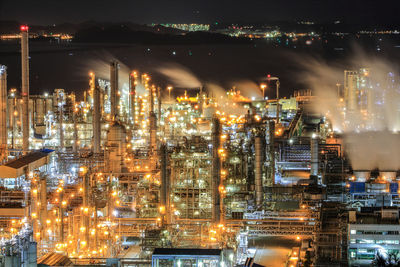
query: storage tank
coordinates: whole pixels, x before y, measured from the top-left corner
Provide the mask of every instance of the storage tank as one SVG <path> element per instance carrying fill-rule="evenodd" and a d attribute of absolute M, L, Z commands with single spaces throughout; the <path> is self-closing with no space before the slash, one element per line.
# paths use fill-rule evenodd
<path fill-rule="evenodd" d="M 124 159 L 125 154 L 126 150 L 126 130 L 125 126 L 120 123 L 116 121 L 110 127 L 107 136 L 106 164 L 108 164 L 108 169 L 110 172 L 119 173 L 123 172 L 125 168 Z"/>

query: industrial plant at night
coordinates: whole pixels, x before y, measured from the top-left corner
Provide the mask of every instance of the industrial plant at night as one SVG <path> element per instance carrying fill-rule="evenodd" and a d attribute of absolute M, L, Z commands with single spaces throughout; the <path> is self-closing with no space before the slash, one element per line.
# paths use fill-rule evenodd
<path fill-rule="evenodd" d="M 281 91 L 282 78 L 267 73 L 252 86 L 219 87 L 209 83 L 196 81 L 194 86 L 159 83 L 152 74 L 136 69 L 122 71 L 122 63 L 116 59 L 107 63 L 106 75 L 90 68 L 85 69 L 86 87 L 78 91 L 58 89 L 39 94 L 30 93 L 30 26 L 22 25 L 17 36 L 20 41 L 20 74 L 21 88 L 11 88 L 6 84 L 10 70 L 7 65 L 0 65 L 0 266 L 143 266 L 166 267 L 303 266 L 370 266 L 380 261 L 396 261 L 400 251 L 399 185 L 400 181 L 400 80 L 395 70 L 368 65 L 340 69 L 341 81 L 321 78 L 330 71 L 321 64 L 314 66 L 315 74 L 302 76 L 311 89 L 296 90 L 285 96 Z M 209 24 L 174 24 L 173 29 L 210 30 Z M 161 71 L 183 85 L 189 79 L 172 68 Z M 280 264 L 269 264 L 262 260 L 269 254 L 282 258 Z M 284 243 L 288 250 L 279 252 Z M 269 248 L 276 242 L 278 249 Z"/>

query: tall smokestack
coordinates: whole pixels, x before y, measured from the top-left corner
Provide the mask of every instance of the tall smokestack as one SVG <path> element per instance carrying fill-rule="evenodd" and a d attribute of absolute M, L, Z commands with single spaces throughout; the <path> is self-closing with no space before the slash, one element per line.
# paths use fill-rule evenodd
<path fill-rule="evenodd" d="M 318 137 L 312 137 L 310 142 L 311 154 L 311 166 L 310 175 L 315 176 L 319 175 L 318 174 L 319 157 L 318 144 Z"/>
<path fill-rule="evenodd" d="M 0 157 L 1 160 L 5 154 L 5 150 L 7 149 L 7 105 L 8 101 L 7 94 L 7 70 L 6 66 L 2 65 L 0 65 L 0 148 L 1 152 L 0 153 L 4 153 Z"/>
<path fill-rule="evenodd" d="M 137 74 L 136 72 L 132 72 L 129 77 L 129 86 L 130 84 L 129 91 L 129 106 L 131 121 L 132 126 L 136 125 L 135 124 L 135 119 L 136 113 L 135 115 L 135 110 L 136 102 L 135 104 L 136 92 L 136 80 Z"/>
<path fill-rule="evenodd" d="M 22 108 L 22 128 L 23 142 L 22 147 L 23 153 L 27 153 L 29 149 L 29 52 L 28 41 L 29 35 L 28 33 L 29 27 L 25 25 L 20 26 L 21 34 L 21 55 L 22 77 L 22 99 L 23 103 Z"/>
<path fill-rule="evenodd" d="M 118 62 L 114 61 L 110 63 L 110 83 L 111 89 L 110 93 L 111 111 L 111 116 L 114 117 L 118 115 L 119 115 L 118 110 L 119 99 L 118 90 L 118 72 L 119 66 Z"/>
<path fill-rule="evenodd" d="M 218 118 L 214 117 L 212 120 L 213 127 L 212 125 L 212 188 L 213 192 L 212 197 L 213 202 L 212 213 L 213 223 L 219 223 L 221 215 L 220 212 L 220 196 L 219 187 L 221 182 L 220 175 L 220 160 L 218 151 L 220 146 L 220 123 Z"/>
<path fill-rule="evenodd" d="M 256 199 L 256 203 L 257 207 L 261 206 L 263 202 L 262 178 L 263 155 L 264 153 L 263 145 L 263 141 L 261 136 L 256 136 L 255 139 L 255 179 Z"/>
<path fill-rule="evenodd" d="M 100 153 L 101 139 L 101 132 L 100 117 L 101 113 L 100 106 L 100 89 L 98 85 L 97 86 L 95 76 L 92 72 L 90 75 L 91 76 L 90 83 L 91 90 L 93 90 L 93 112 L 92 116 L 93 132 L 93 153 Z"/>

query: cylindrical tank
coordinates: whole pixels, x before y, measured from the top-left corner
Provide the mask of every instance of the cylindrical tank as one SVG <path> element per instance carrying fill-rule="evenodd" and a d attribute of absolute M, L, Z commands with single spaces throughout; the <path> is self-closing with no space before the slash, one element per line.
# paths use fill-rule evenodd
<path fill-rule="evenodd" d="M 118 122 L 114 122 L 110 127 L 107 136 L 107 152 L 108 158 L 106 159 L 109 166 L 109 172 L 120 173 L 124 167 L 124 157 L 126 149 L 126 130 L 124 126 Z"/>

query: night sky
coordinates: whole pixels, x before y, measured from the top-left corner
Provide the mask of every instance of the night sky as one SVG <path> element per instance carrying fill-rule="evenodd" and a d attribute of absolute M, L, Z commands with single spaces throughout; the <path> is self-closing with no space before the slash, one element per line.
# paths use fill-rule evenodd
<path fill-rule="evenodd" d="M 194 1 L 186 0 L 97 0 L 0 0 L 0 20 L 16 20 L 24 23 L 35 24 L 51 24 L 65 22 L 73 22 L 77 23 L 90 20 L 115 22 L 128 21 L 139 23 L 187 23 L 191 22 L 200 23 L 226 22 L 224 23 L 241 22 L 245 23 L 274 21 L 281 20 L 290 20 L 309 19 L 319 21 L 332 21 L 338 19 L 351 23 L 381 23 L 386 24 L 399 23 L 398 8 L 400 4 L 398 0 L 277 0 L 273 1 L 267 0 L 199 0 Z"/>

